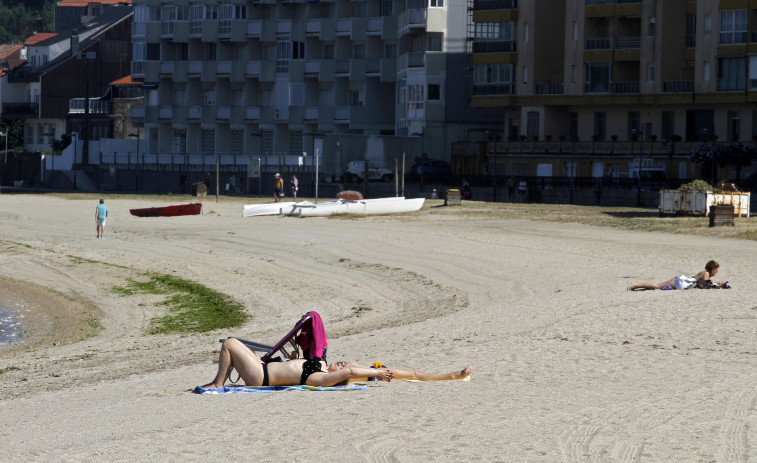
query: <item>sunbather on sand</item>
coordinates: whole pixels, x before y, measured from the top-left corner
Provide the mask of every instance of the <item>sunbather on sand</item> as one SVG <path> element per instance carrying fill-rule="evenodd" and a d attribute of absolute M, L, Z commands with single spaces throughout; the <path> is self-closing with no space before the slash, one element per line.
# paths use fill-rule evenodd
<path fill-rule="evenodd" d="M 664 288 L 677 289 L 686 289 L 694 284 L 698 281 L 710 279 L 716 275 L 719 269 L 719 265 L 716 261 L 712 260 L 706 263 L 705 270 L 698 273 L 692 278 L 681 275 L 664 282 L 658 283 L 651 282 L 635 283 L 631 283 L 627 288 L 628 292 L 637 289 L 660 289 Z M 717 281 L 716 284 L 722 286 L 727 282 Z"/>
<path fill-rule="evenodd" d="M 433 374 L 406 369 L 392 368 L 372 368 L 353 363 L 336 362 L 330 365 L 318 358 L 310 359 L 297 359 L 284 362 L 263 363 L 260 358 L 236 338 L 228 338 L 223 343 L 219 357 L 218 371 L 215 380 L 201 387 L 206 389 L 223 387 L 232 366 L 237 370 L 242 380 L 249 386 L 287 386 L 303 384 L 314 386 L 330 386 L 347 383 L 351 380 L 364 380 L 370 377 L 389 382 L 395 379 L 413 379 L 422 381 L 461 380 L 470 375 L 471 367 L 466 367 L 461 371 L 449 373 Z"/>

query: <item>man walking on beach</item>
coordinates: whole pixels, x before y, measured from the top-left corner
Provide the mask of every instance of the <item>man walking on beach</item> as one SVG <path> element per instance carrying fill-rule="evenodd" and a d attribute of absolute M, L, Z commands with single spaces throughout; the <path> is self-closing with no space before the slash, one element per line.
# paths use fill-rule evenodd
<path fill-rule="evenodd" d="M 95 214 L 96 225 L 97 235 L 97 239 L 104 239 L 103 235 L 104 229 L 105 224 L 108 213 L 108 207 L 104 204 L 104 200 L 100 198 Z"/>

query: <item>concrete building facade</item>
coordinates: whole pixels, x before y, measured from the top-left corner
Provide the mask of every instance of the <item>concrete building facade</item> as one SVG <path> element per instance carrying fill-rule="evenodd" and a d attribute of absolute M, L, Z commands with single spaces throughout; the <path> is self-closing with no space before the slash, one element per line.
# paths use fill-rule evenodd
<path fill-rule="evenodd" d="M 501 121 L 501 108 L 470 109 L 467 87 L 449 87 L 450 75 L 465 76 L 468 24 L 467 3 L 438 0 L 401 0 L 243 1 L 134 0 L 132 77 L 145 82 L 145 107 L 133 108 L 133 122 L 144 126 L 146 149 L 166 162 L 207 164 L 218 155 L 223 163 L 246 163 L 249 157 L 280 160 L 319 153 L 325 172 L 338 173 L 349 160 L 370 159 L 391 168 L 404 152 L 409 162 L 426 152 L 432 158 L 449 159 L 452 144 L 469 136 L 470 127 L 492 127 Z"/>

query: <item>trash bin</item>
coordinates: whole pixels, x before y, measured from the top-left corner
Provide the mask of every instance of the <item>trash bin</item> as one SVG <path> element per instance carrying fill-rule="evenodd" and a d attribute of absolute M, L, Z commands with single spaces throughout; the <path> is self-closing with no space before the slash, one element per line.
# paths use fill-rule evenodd
<path fill-rule="evenodd" d="M 734 206 L 731 204 L 710 205 L 710 227 L 721 226 L 734 226 Z"/>
<path fill-rule="evenodd" d="M 459 189 L 448 189 L 445 200 L 445 205 L 461 205 L 461 194 Z"/>

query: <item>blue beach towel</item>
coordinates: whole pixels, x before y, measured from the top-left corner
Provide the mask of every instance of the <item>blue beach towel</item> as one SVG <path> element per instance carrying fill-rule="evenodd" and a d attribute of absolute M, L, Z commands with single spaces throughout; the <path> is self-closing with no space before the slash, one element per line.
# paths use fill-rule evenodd
<path fill-rule="evenodd" d="M 345 386 L 319 387 L 306 385 L 298 385 L 296 386 L 227 386 L 219 388 L 211 388 L 207 389 L 197 386 L 196 391 L 201 394 L 245 393 L 265 393 L 289 391 L 340 391 L 363 390 L 368 388 L 364 386 L 355 385 Z"/>

